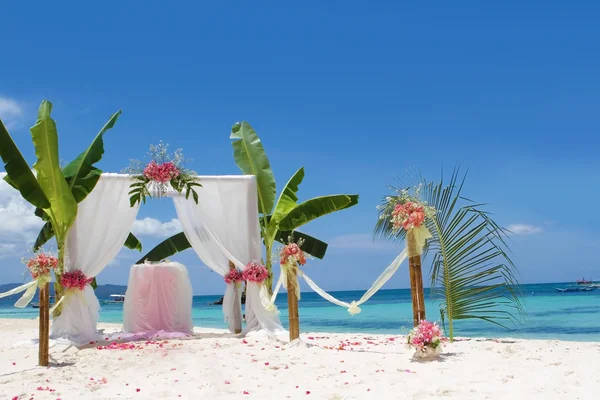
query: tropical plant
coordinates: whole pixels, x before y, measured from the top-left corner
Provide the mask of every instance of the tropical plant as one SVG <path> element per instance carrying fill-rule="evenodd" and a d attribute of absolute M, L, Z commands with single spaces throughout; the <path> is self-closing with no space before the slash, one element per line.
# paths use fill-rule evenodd
<path fill-rule="evenodd" d="M 93 165 L 100 161 L 104 152 L 103 139 L 104 133 L 113 127 L 122 111 L 114 114 L 99 132 L 90 146 L 62 170 L 59 165 L 58 136 L 55 122 L 51 117 L 52 104 L 44 99 L 39 108 L 36 124 L 31 129 L 37 160 L 34 166 L 37 176 L 32 171 L 4 126 L 0 120 L 0 156 L 4 162 L 7 175 L 4 179 L 12 186 L 19 191 L 26 200 L 36 207 L 35 214 L 46 222 L 36 240 L 34 247 L 36 251 L 52 237 L 56 237 L 59 256 L 59 276 L 63 265 L 64 245 L 67 231 L 74 221 L 77 213 L 77 204 L 87 197 L 98 181 L 102 172 Z M 130 233 L 124 245 L 141 250 L 141 242 Z M 59 297 L 61 290 L 58 278 L 54 288 Z"/>
<path fill-rule="evenodd" d="M 342 194 L 317 197 L 298 204 L 297 192 L 304 177 L 304 169 L 300 167 L 287 183 L 276 202 L 276 183 L 264 148 L 258 136 L 249 123 L 244 122 L 233 125 L 231 136 L 235 162 L 244 174 L 256 176 L 261 235 L 266 249 L 266 266 L 269 272 L 269 276 L 265 282 L 270 291 L 272 287 L 272 255 L 275 242 L 286 244 L 290 238 L 295 242 L 302 240 L 303 244 L 302 250 L 314 257 L 322 259 L 326 254 L 327 244 L 307 234 L 297 231 L 298 228 L 315 219 L 330 213 L 349 208 L 357 204 L 360 196 Z M 191 246 L 182 232 L 161 243 L 140 260 L 158 260 L 166 258 Z"/>
<path fill-rule="evenodd" d="M 428 182 L 423 176 L 417 179 L 422 186 L 421 192 L 426 202 L 436 210 L 434 217 L 426 219 L 426 224 L 433 237 L 427 241 L 424 256 L 432 255 L 431 276 L 431 288 L 433 297 L 441 300 L 440 311 L 442 322 L 447 322 L 449 338 L 454 338 L 454 320 L 479 319 L 507 328 L 508 323 L 515 323 L 524 312 L 522 304 L 522 297 L 518 289 L 517 270 L 508 254 L 507 231 L 500 227 L 482 207 L 485 206 L 462 197 L 462 191 L 466 178 L 466 174 L 459 180 L 459 168 L 455 168 L 447 186 L 443 179 L 443 175 L 438 183 Z M 394 232 L 390 219 L 380 217 L 375 228 L 375 235 L 382 237 L 403 240 L 407 231 L 402 229 Z M 394 203 L 392 198 L 386 196 L 379 208 L 380 216 L 389 215 Z M 402 189 L 391 187 L 395 192 Z"/>

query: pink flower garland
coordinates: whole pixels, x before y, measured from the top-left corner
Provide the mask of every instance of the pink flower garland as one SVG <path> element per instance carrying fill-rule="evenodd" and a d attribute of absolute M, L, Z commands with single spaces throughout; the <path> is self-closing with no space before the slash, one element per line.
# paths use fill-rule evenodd
<path fill-rule="evenodd" d="M 33 279 L 36 279 L 41 276 L 50 274 L 51 271 L 57 268 L 58 264 L 58 259 L 52 255 L 48 255 L 44 253 L 41 253 L 27 260 L 26 265 Z"/>
<path fill-rule="evenodd" d="M 230 269 L 228 273 L 224 276 L 224 281 L 228 284 L 230 284 L 243 281 L 244 279 L 241 272 L 236 268 L 232 268 L 234 269 Z"/>
<path fill-rule="evenodd" d="M 285 264 L 293 263 L 297 262 L 300 266 L 306 264 L 306 258 L 303 252 L 300 248 L 298 244 L 294 243 L 289 243 L 283 248 L 280 254 L 280 264 L 284 265 Z"/>
<path fill-rule="evenodd" d="M 243 279 L 250 282 L 261 283 L 267 278 L 268 274 L 268 270 L 262 265 L 258 263 L 254 262 L 249 262 L 246 266 L 243 272 Z"/>
<path fill-rule="evenodd" d="M 155 181 L 161 183 L 166 183 L 179 176 L 180 170 L 176 167 L 174 163 L 170 162 L 166 162 L 162 164 L 155 163 L 157 162 L 152 160 L 145 168 L 143 174 L 145 177 L 152 181 Z"/>
<path fill-rule="evenodd" d="M 87 278 L 81 270 L 73 270 L 75 271 L 64 272 L 61 277 L 60 280 L 61 285 L 66 289 L 75 288 L 79 290 L 83 291 L 86 285 L 90 284 L 93 280 L 93 278 Z"/>
<path fill-rule="evenodd" d="M 424 352 L 428 348 L 436 349 L 445 340 L 441 328 L 435 323 L 429 322 L 425 320 L 421 320 L 418 326 L 413 329 L 408 336 L 408 344 L 413 347 L 418 351 Z"/>
<path fill-rule="evenodd" d="M 414 202 L 407 202 L 403 204 L 396 204 L 392 213 L 392 224 L 395 229 L 403 228 L 406 230 L 421 226 L 423 224 L 425 217 L 425 211 L 423 206 Z"/>

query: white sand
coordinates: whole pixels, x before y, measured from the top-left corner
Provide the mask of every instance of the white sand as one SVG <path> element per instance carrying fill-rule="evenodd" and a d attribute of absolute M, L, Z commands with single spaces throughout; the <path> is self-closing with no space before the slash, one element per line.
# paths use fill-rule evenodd
<path fill-rule="evenodd" d="M 302 334 L 303 343 L 295 346 L 270 340 L 262 335 L 241 339 L 218 330 L 197 329 L 198 335 L 194 338 L 157 344 L 134 343 L 142 349 L 119 350 L 100 350 L 92 346 L 83 350 L 55 343 L 50 350 L 51 368 L 37 367 L 37 346 L 21 342 L 37 337 L 36 320 L 0 320 L 0 399 L 245 399 L 557 399 L 597 399 L 600 394 L 600 343 L 512 340 L 478 340 L 460 341 L 447 345 L 442 361 L 418 362 L 411 360 L 412 352 L 406 348 L 402 336 L 350 334 Z M 107 332 L 120 329 L 117 325 L 102 324 Z"/>

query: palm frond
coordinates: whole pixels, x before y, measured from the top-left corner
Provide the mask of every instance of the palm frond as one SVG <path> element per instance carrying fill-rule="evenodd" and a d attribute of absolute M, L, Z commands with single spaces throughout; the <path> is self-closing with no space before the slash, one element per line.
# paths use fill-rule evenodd
<path fill-rule="evenodd" d="M 435 216 L 425 221 L 433 236 L 426 244 L 424 255 L 432 254 L 430 282 L 433 296 L 441 300 L 441 315 L 444 323 L 448 323 L 450 339 L 454 334 L 454 320 L 479 319 L 507 328 L 511 324 L 518 322 L 520 316 L 524 314 L 521 294 L 518 288 L 517 269 L 509 255 L 510 251 L 507 242 L 507 231 L 499 226 L 483 208 L 484 204 L 476 203 L 462 196 L 467 174 L 461 175 L 457 166 L 446 184 L 443 175 L 438 183 L 430 182 L 420 176 L 422 199 L 437 210 Z M 404 240 L 405 231 L 393 232 L 389 218 L 380 219 L 375 228 L 375 234 L 380 237 Z M 388 215 L 393 204 L 386 198 L 380 206 L 380 215 Z"/>

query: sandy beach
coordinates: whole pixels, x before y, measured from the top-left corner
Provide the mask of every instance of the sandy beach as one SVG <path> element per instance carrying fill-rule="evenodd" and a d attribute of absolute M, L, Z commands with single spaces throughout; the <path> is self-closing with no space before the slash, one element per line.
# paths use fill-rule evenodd
<path fill-rule="evenodd" d="M 51 367 L 37 367 L 37 346 L 27 341 L 37 337 L 36 320 L 1 319 L 0 327 L 0 398 L 5 399 L 213 399 L 237 399 L 244 398 L 271 399 L 489 399 L 592 399 L 600 388 L 600 343 L 547 341 L 470 339 L 448 344 L 440 361 L 413 362 L 411 350 L 406 348 L 404 336 L 308 333 L 302 334 L 300 343 L 292 344 L 271 340 L 265 335 L 257 334 L 243 338 L 218 330 L 196 328 L 193 338 L 119 343 L 99 342 L 81 350 L 51 341 Z M 99 327 L 108 333 L 121 330 L 119 325 L 103 324 Z"/>

